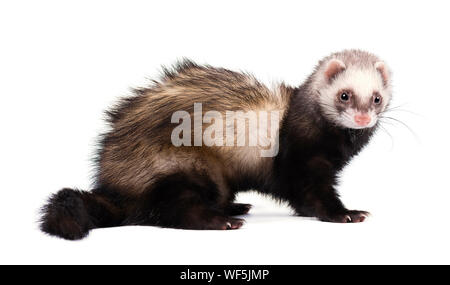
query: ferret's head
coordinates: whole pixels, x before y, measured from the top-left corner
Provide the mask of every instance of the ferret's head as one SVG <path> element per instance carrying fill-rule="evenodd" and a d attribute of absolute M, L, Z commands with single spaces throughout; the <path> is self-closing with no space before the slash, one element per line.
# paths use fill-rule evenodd
<path fill-rule="evenodd" d="M 328 120 L 341 127 L 354 129 L 371 128 L 377 123 L 378 117 L 387 107 L 391 99 L 391 75 L 389 70 L 385 63 L 370 53 L 358 50 L 347 50 L 345 51 L 333 54 L 327 57 L 320 62 L 312 76 L 311 87 L 316 95 L 316 99 L 319 104 L 324 115 Z"/>

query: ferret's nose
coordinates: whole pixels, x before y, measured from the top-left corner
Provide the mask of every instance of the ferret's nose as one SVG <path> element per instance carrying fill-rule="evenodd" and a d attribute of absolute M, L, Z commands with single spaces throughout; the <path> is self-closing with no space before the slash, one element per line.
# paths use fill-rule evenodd
<path fill-rule="evenodd" d="M 354 120 L 358 126 L 367 126 L 371 121 L 371 117 L 366 113 L 359 113 L 354 116 Z"/>

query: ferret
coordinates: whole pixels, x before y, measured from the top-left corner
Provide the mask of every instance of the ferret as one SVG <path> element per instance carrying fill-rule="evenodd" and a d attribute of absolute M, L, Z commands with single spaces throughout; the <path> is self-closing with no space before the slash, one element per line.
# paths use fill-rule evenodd
<path fill-rule="evenodd" d="M 391 101 L 391 73 L 386 64 L 373 54 L 359 50 L 345 50 L 330 55 L 319 61 L 311 75 L 297 88 L 281 83 L 270 88 L 261 83 L 252 75 L 195 63 L 186 59 L 178 62 L 171 68 L 164 68 L 161 79 L 144 88 L 137 88 L 131 97 L 125 98 L 107 112 L 110 129 L 101 136 L 95 161 L 97 170 L 93 189 L 89 191 L 65 188 L 52 195 L 42 209 L 40 227 L 43 232 L 71 240 L 82 239 L 91 229 L 129 225 L 145 225 L 169 228 L 204 230 L 224 230 L 241 228 L 245 220 L 237 216 L 247 214 L 252 205 L 234 202 L 237 192 L 254 190 L 285 202 L 300 216 L 314 217 L 321 221 L 341 223 L 355 223 L 364 221 L 369 212 L 347 209 L 341 201 L 336 188 L 338 175 L 345 165 L 366 146 L 379 124 L 379 119 Z M 240 132 L 231 128 L 237 120 L 243 121 L 245 130 Z M 216 119 L 219 123 L 214 131 L 208 130 Z M 256 113 L 256 125 L 248 122 Z M 273 114 L 270 119 L 258 114 Z M 234 114 L 231 120 L 226 114 Z"/>

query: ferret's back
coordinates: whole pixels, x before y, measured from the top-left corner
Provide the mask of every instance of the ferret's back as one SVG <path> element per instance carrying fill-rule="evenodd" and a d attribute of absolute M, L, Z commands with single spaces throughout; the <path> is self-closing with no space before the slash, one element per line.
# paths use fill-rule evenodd
<path fill-rule="evenodd" d="M 271 90 L 256 80 L 252 75 L 209 66 L 201 66 L 189 61 L 183 61 L 170 70 L 165 69 L 162 79 L 154 82 L 152 87 L 136 90 L 137 96 L 123 99 L 109 114 L 112 130 L 104 136 L 99 155 L 99 175 L 100 183 L 113 184 L 124 186 L 129 185 L 136 187 L 148 187 L 155 177 L 169 173 L 173 170 L 183 168 L 200 171 L 204 169 L 214 170 L 225 169 L 234 172 L 247 172 L 258 169 L 265 160 L 260 157 L 259 147 L 251 146 L 229 147 L 187 147 L 177 148 L 172 145 L 171 134 L 176 125 L 170 122 L 172 115 L 178 111 L 188 112 L 193 119 L 195 103 L 202 103 L 202 115 L 208 111 L 218 111 L 224 116 L 226 111 L 280 111 L 280 120 L 285 112 L 292 90 L 281 84 Z M 258 136 L 257 131 L 247 130 L 246 136 Z M 206 151 L 212 155 L 205 155 Z M 271 127 L 279 128 L 279 125 Z"/>

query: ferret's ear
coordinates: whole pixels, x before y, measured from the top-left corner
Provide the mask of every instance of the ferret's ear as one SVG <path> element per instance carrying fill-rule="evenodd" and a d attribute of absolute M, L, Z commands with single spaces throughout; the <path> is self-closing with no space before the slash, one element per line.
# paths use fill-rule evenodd
<path fill-rule="evenodd" d="M 386 87 L 389 83 L 390 77 L 389 71 L 386 66 L 384 62 L 380 61 L 379 61 L 374 64 L 374 65 L 377 70 L 381 75 L 383 80 L 383 83 Z"/>
<path fill-rule="evenodd" d="M 324 74 L 327 81 L 330 82 L 331 82 L 333 78 L 341 72 L 346 69 L 346 66 L 341 60 L 337 59 L 332 59 L 327 63 L 326 68 Z"/>

